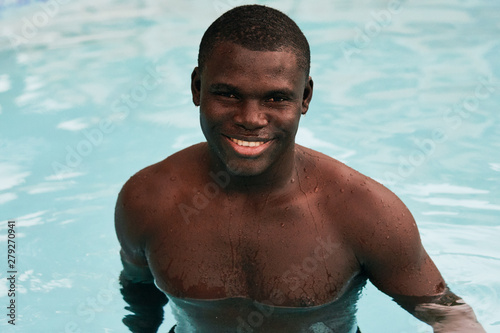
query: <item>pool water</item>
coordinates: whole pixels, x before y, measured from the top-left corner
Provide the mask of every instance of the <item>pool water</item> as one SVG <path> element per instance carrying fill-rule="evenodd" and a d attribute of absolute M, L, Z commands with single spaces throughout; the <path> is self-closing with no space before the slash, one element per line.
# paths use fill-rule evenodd
<path fill-rule="evenodd" d="M 9 324 L 7 315 L 0 316 L 0 332 L 125 332 L 121 319 L 128 313 L 116 283 L 121 267 L 113 222 L 114 205 L 119 188 L 134 172 L 194 143 L 205 140 L 199 128 L 197 110 L 192 104 L 188 80 L 196 61 L 199 40 L 207 26 L 226 9 L 247 2 L 234 0 L 208 1 L 98 0 L 0 1 L 0 223 L 0 306 L 6 314 L 10 300 L 7 262 L 8 220 L 16 220 L 16 326 Z M 394 1 L 257 1 L 282 10 L 296 20 L 310 41 L 315 92 L 309 113 L 302 119 L 297 142 L 337 158 L 389 187 L 407 204 L 418 222 L 423 243 L 450 286 L 472 306 L 487 332 L 500 332 L 500 186 L 500 2 L 484 0 Z M 369 283 L 360 301 L 358 321 L 363 332 L 430 332 L 429 328 L 406 313 Z M 167 305 L 163 333 L 174 324 Z"/>

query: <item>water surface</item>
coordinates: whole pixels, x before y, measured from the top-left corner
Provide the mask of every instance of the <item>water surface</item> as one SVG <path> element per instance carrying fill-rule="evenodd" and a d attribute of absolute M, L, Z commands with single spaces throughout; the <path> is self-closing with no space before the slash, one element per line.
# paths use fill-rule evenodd
<path fill-rule="evenodd" d="M 56 7 L 47 7 L 50 2 L 0 1 L 0 222 L 0 243 L 6 244 L 7 219 L 17 220 L 18 270 L 18 324 L 14 329 L 5 318 L 0 321 L 1 332 L 124 332 L 122 319 L 127 312 L 117 286 L 120 265 L 112 215 L 117 192 L 130 175 L 178 150 L 203 140 L 196 109 L 190 101 L 189 78 L 196 61 L 198 43 L 205 29 L 222 11 L 244 1 L 170 1 L 134 0 L 126 1 L 69 1 Z M 488 332 L 500 332 L 499 272 L 500 204 L 500 79 L 500 3 L 484 0 L 399 1 L 396 9 L 384 1 L 279 1 L 257 1 L 281 9 L 295 19 L 309 38 L 312 49 L 312 75 L 315 81 L 314 97 L 308 114 L 303 118 L 297 142 L 335 157 L 385 184 L 403 199 L 417 219 L 425 246 L 453 290 L 471 304 Z M 430 332 L 426 328 L 368 284 L 359 305 L 359 324 L 364 332 Z M 7 304 L 6 268 L 0 269 L 0 304 Z M 168 307 L 163 332 L 172 326 L 173 320 Z M 6 263 L 6 251 L 2 251 L 1 263 Z"/>

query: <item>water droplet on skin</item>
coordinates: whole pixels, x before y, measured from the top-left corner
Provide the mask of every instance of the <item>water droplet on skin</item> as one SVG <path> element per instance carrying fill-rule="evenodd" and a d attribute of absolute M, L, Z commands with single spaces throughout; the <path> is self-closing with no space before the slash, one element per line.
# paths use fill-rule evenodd
<path fill-rule="evenodd" d="M 294 183 L 295 181 L 295 179 L 293 177 L 291 180 L 291 183 Z"/>
<path fill-rule="evenodd" d="M 283 223 L 281 223 L 281 227 L 284 227 L 286 225 Z"/>
<path fill-rule="evenodd" d="M 316 194 L 319 190 L 318 186 L 316 186 L 314 190 L 314 191 Z"/>
<path fill-rule="evenodd" d="M 340 192 L 343 193 L 344 193 L 344 189 L 340 189 Z"/>
<path fill-rule="evenodd" d="M 174 176 L 170 177 L 171 182 L 172 181 L 174 181 L 178 178 Z"/>

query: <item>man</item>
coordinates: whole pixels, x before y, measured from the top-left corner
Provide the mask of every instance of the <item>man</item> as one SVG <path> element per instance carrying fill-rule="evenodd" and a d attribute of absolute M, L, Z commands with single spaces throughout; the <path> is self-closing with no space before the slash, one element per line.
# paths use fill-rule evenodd
<path fill-rule="evenodd" d="M 207 141 L 185 149 L 137 173 L 123 187 L 116 206 L 116 230 L 121 245 L 123 294 L 134 315 L 126 317 L 125 322 L 134 332 L 156 332 L 162 320 L 162 309 L 166 299 L 153 283 L 170 299 L 177 321 L 176 332 L 359 332 L 355 318 L 355 306 L 360 291 L 367 279 L 418 318 L 432 325 L 436 332 L 484 332 L 470 307 L 448 289 L 438 270 L 422 246 L 415 222 L 404 204 L 386 188 L 328 156 L 295 144 L 295 136 L 301 115 L 307 112 L 313 91 L 313 82 L 309 74 L 309 47 L 306 39 L 295 23 L 285 15 L 271 8 L 256 5 L 238 7 L 224 14 L 209 27 L 201 42 L 198 61 L 191 78 L 193 103 L 200 108 L 200 123 Z"/>

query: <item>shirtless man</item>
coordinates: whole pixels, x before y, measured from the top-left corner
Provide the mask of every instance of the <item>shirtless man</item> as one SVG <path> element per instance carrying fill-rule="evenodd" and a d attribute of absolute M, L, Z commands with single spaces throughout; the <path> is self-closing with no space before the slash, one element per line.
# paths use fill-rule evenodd
<path fill-rule="evenodd" d="M 281 12 L 262 6 L 242 6 L 227 12 L 209 27 L 201 42 L 198 63 L 191 76 L 193 103 L 200 108 L 201 127 L 207 141 L 190 147 L 138 172 L 123 187 L 116 206 L 116 230 L 121 246 L 123 295 L 133 314 L 123 320 L 133 332 L 155 332 L 161 323 L 166 294 L 171 302 L 177 322 L 175 332 L 288 332 L 357 332 L 355 306 L 360 291 L 367 279 L 418 318 L 433 326 L 435 332 L 484 332 L 470 307 L 448 289 L 440 273 L 422 246 L 416 224 L 406 206 L 385 187 L 334 159 L 295 143 L 295 136 L 301 115 L 307 113 L 313 90 L 313 82 L 309 74 L 309 47 L 306 39 L 295 23 Z"/>

